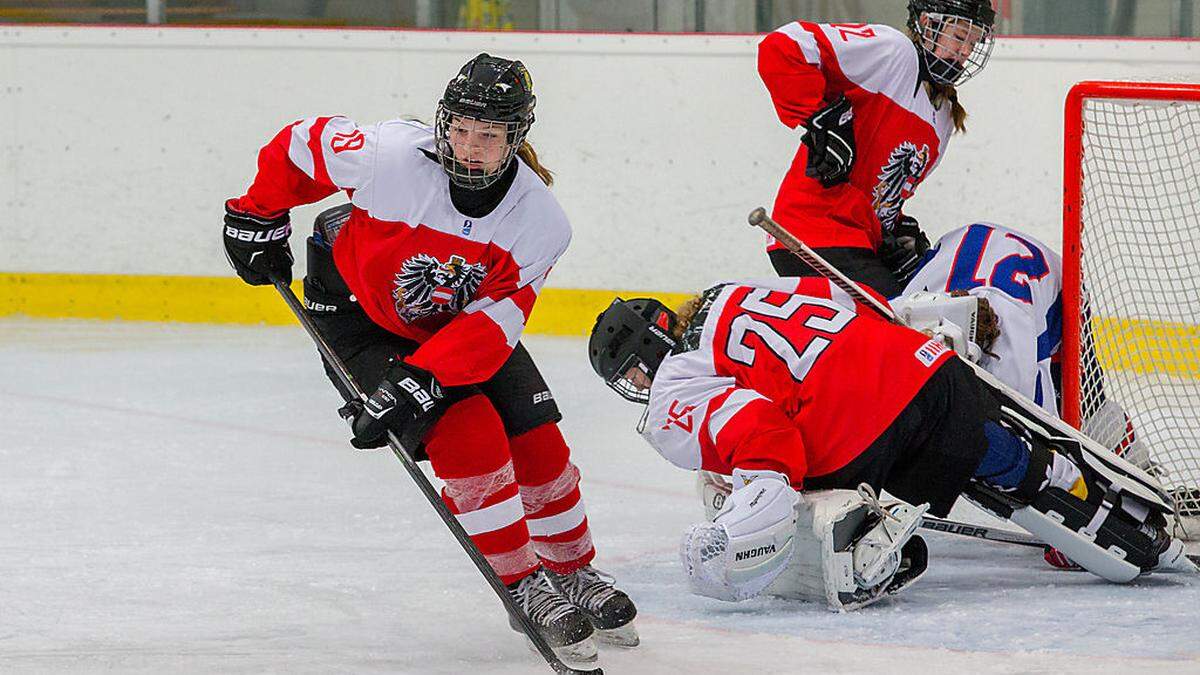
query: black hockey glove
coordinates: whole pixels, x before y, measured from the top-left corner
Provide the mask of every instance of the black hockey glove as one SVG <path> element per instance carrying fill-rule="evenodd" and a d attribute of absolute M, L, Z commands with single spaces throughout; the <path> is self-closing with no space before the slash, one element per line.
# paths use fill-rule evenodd
<path fill-rule="evenodd" d="M 880 256 L 885 265 L 890 269 L 900 284 L 905 284 L 915 272 L 922 257 L 930 247 L 930 241 L 920 227 L 916 219 L 909 216 L 902 216 L 890 232 L 884 234 L 880 250 Z"/>
<path fill-rule="evenodd" d="M 382 447 L 387 444 L 386 433 L 389 429 L 399 435 L 406 426 L 436 413 L 443 399 L 443 390 L 431 374 L 423 370 L 394 360 L 378 388 L 365 401 L 353 400 L 339 409 L 339 415 L 350 423 L 354 436 L 350 442 L 357 449 L 372 449 Z"/>
<path fill-rule="evenodd" d="M 856 155 L 853 125 L 853 110 L 850 102 L 843 94 L 838 99 L 816 112 L 805 125 L 807 132 L 802 141 L 809 148 L 805 175 L 818 179 L 825 188 L 846 182 L 853 167 Z"/>
<path fill-rule="evenodd" d="M 239 276 L 249 285 L 271 285 L 273 275 L 291 284 L 293 257 L 287 239 L 291 232 L 290 218 L 287 212 L 273 218 L 267 218 L 237 211 L 227 204 L 224 220 L 224 244 L 227 258 Z"/>

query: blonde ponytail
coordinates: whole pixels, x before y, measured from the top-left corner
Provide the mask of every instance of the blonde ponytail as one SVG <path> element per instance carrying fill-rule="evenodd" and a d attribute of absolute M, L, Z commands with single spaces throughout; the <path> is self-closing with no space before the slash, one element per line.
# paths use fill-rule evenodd
<path fill-rule="evenodd" d="M 676 311 L 676 322 L 672 330 L 672 336 L 678 340 L 682 339 L 683 334 L 691 324 L 693 319 L 703 304 L 704 300 L 704 293 L 700 293 L 684 302 Z"/>
<path fill-rule="evenodd" d="M 929 97 L 934 106 L 940 108 L 943 103 L 947 102 L 951 103 L 951 114 L 956 132 L 965 133 L 966 129 L 965 122 L 968 114 L 959 101 L 956 88 L 951 85 L 927 83 Z"/>
<path fill-rule="evenodd" d="M 536 152 L 528 141 L 522 141 L 517 153 L 521 160 L 525 162 L 543 181 L 548 186 L 553 185 L 553 173 L 547 168 L 541 164 Z"/>

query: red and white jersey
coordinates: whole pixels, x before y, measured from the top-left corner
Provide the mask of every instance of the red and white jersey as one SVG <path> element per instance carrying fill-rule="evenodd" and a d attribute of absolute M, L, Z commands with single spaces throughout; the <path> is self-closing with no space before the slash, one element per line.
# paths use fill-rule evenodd
<path fill-rule="evenodd" d="M 365 127 L 337 116 L 308 118 L 287 126 L 260 152 L 258 173 L 245 196 L 230 202 L 237 209 L 265 216 L 321 199 L 341 189 L 349 193 L 354 209 L 333 245 L 334 262 L 357 301 L 375 323 L 396 334 L 423 344 L 406 361 L 432 373 L 443 386 L 465 385 L 486 380 L 503 364 L 520 338 L 539 291 L 554 263 L 567 248 L 572 233 L 565 213 L 536 173 L 519 159 L 516 177 L 500 204 L 484 217 L 468 217 L 457 211 L 450 198 L 448 178 L 435 158 L 432 129 L 416 122 L 392 120 Z"/>
<path fill-rule="evenodd" d="M 733 468 L 774 470 L 786 474 L 798 489 L 806 476 L 822 476 L 843 467 L 866 449 L 891 424 L 929 378 L 953 353 L 946 347 L 913 330 L 887 322 L 868 310 L 858 308 L 848 295 L 823 278 L 783 278 L 732 282 L 720 291 L 703 321 L 698 348 L 666 357 L 654 377 L 643 435 L 663 456 L 677 466 L 729 474 Z"/>
<path fill-rule="evenodd" d="M 979 365 L 1048 411 L 1058 415 L 1055 389 L 1050 367 L 1062 344 L 1062 262 L 1060 256 L 1044 244 L 1015 230 L 991 223 L 976 223 L 949 232 L 937 241 L 905 289 L 905 294 L 921 291 L 947 292 L 961 290 L 986 299 L 999 318 L 1000 335 L 991 349 L 992 355 L 983 355 Z"/>
<path fill-rule="evenodd" d="M 934 106 L 920 78 L 920 63 L 916 46 L 905 34 L 888 26 L 872 24 L 824 24 L 792 22 L 767 35 L 759 44 L 758 69 L 781 121 L 791 129 L 804 124 L 813 113 L 843 93 L 853 105 L 857 158 L 847 183 L 824 189 L 818 180 L 805 176 L 808 150 L 802 143 L 781 185 L 774 205 L 773 218 L 811 247 L 879 248 L 881 230 L 889 230 L 899 219 L 904 202 L 940 161 L 954 128 L 950 103 Z M 770 248 L 783 248 L 774 241 Z"/>

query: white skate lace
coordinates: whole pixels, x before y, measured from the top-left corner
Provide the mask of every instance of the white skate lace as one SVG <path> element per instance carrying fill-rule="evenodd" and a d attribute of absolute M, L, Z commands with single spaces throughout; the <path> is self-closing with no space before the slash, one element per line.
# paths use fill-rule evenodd
<path fill-rule="evenodd" d="M 859 495 L 866 503 L 868 509 L 875 513 L 884 519 L 889 519 L 899 521 L 899 518 L 881 504 L 874 489 L 868 483 L 860 483 L 856 490 Z"/>
<path fill-rule="evenodd" d="M 547 574 L 543 569 L 521 580 L 512 594 L 534 623 L 543 626 L 550 625 L 574 611 L 572 604 L 557 590 L 553 587 Z"/>
<path fill-rule="evenodd" d="M 573 604 L 587 609 L 596 613 L 609 600 L 617 596 L 619 592 L 614 586 L 615 579 L 587 564 L 572 574 L 558 577 L 559 585 Z"/>

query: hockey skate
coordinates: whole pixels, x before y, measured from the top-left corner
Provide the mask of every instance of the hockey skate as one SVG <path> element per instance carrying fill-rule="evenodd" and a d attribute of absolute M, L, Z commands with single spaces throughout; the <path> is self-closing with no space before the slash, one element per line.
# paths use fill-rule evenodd
<path fill-rule="evenodd" d="M 635 605 L 625 593 L 614 587 L 612 578 L 587 564 L 571 574 L 559 575 L 547 572 L 554 585 L 571 604 L 585 615 L 596 631 L 596 637 L 600 642 L 626 647 L 638 646 L 640 640 L 633 622 L 637 611 Z"/>
<path fill-rule="evenodd" d="M 595 642 L 592 638 L 594 630 L 589 618 L 569 601 L 553 584 L 547 571 L 540 569 L 534 573 L 509 586 L 509 590 L 517 604 L 528 616 L 557 655 L 565 661 L 592 662 L 597 659 L 597 650 Z M 522 633 L 519 623 L 510 615 L 510 626 Z"/>

